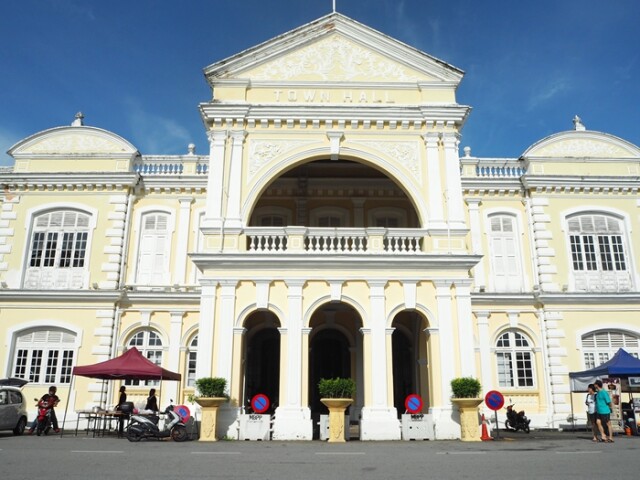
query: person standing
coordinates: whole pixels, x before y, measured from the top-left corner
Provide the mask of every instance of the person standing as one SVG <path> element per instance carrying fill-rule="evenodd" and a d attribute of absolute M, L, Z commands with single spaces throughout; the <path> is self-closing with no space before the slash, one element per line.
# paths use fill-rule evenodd
<path fill-rule="evenodd" d="M 157 398 L 155 395 L 156 391 L 154 388 L 150 389 L 148 398 L 145 406 L 145 410 L 150 411 L 151 411 L 155 414 L 157 414 L 159 410 L 157 402 Z"/>
<path fill-rule="evenodd" d="M 596 398 L 596 415 L 597 413 L 596 421 L 603 442 L 614 443 L 613 436 L 613 432 L 610 419 L 612 403 L 611 404 L 611 399 L 607 391 L 603 388 L 603 384 L 601 380 L 597 380 L 594 385 L 595 385 L 597 393 Z M 609 437 L 608 440 L 603 427 L 606 422 Z"/>
<path fill-rule="evenodd" d="M 129 416 L 124 414 L 120 412 L 122 410 L 122 405 L 127 401 L 126 388 L 123 384 L 119 390 L 119 399 L 117 404 L 114 409 L 119 412 L 118 419 L 118 435 L 122 437 L 124 430 L 124 426 L 125 416 Z"/>
<path fill-rule="evenodd" d="M 588 392 L 586 396 L 585 403 L 587 407 L 587 415 L 589 424 L 590 424 L 593 436 L 592 441 L 597 442 L 599 441 L 598 436 L 599 431 L 596 420 L 596 393 L 594 384 L 588 384 Z"/>

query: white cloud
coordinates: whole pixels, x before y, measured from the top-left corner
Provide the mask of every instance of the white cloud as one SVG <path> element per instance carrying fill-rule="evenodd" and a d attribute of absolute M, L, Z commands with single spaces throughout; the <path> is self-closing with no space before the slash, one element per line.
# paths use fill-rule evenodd
<path fill-rule="evenodd" d="M 173 119 L 164 117 L 145 111 L 140 105 L 137 100 L 129 99 L 125 103 L 125 107 L 132 136 L 129 140 L 144 154 L 166 154 L 185 151 L 187 146 L 192 140 L 191 136 L 188 130 Z"/>
<path fill-rule="evenodd" d="M 528 106 L 529 111 L 533 110 L 548 102 L 548 101 L 564 92 L 569 90 L 569 82 L 563 78 L 559 78 L 549 82 L 541 88 L 529 99 Z"/>

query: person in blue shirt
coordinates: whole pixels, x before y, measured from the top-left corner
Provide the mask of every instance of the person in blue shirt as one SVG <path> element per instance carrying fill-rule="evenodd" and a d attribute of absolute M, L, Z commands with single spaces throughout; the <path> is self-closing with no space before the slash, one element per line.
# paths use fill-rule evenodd
<path fill-rule="evenodd" d="M 601 437 L 601 441 L 610 443 L 614 443 L 613 434 L 610 417 L 612 404 L 611 399 L 607 391 L 603 388 L 603 384 L 601 380 L 597 380 L 594 384 L 597 392 L 596 397 L 596 420 Z M 606 423 L 609 436 L 608 440 L 603 427 L 603 423 Z"/>

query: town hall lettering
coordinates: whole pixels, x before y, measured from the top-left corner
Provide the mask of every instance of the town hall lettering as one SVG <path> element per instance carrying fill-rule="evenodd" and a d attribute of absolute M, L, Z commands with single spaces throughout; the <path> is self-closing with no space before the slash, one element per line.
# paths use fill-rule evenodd
<path fill-rule="evenodd" d="M 343 91 L 311 90 L 274 90 L 274 97 L 276 102 L 295 102 L 318 103 L 340 102 L 347 103 L 396 103 L 387 92 L 363 91 L 355 91 L 347 90 Z"/>

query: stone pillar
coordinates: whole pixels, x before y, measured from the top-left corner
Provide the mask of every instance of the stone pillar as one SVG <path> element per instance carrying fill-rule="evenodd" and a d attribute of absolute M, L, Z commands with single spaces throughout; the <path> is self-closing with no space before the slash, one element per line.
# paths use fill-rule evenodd
<path fill-rule="evenodd" d="M 192 196 L 179 198 L 180 207 L 178 217 L 178 226 L 176 234 L 177 239 L 175 251 L 175 258 L 174 262 L 172 283 L 175 285 L 184 285 L 186 282 L 186 269 L 188 260 L 187 256 L 188 244 L 188 239 L 190 228 L 190 222 L 191 214 L 190 210 L 193 200 Z"/>
<path fill-rule="evenodd" d="M 472 318 L 472 313 L 470 291 L 470 280 L 456 280 L 455 284 L 456 290 L 458 335 L 461 372 L 462 376 L 477 377 L 475 348 L 474 341 L 474 332 Z"/>
<path fill-rule="evenodd" d="M 481 200 L 477 198 L 468 198 L 466 202 L 469 210 L 470 228 L 472 248 L 472 253 L 476 255 L 482 255 L 482 232 L 479 208 Z M 476 290 L 487 287 L 487 280 L 483 260 L 480 260 L 473 268 L 473 274 Z"/>
<path fill-rule="evenodd" d="M 228 190 L 228 196 L 227 213 L 225 217 L 225 226 L 234 229 L 241 228 L 242 224 L 241 217 L 242 170 L 244 138 L 247 133 L 243 131 L 231 131 L 232 145 L 230 163 L 230 170 Z"/>
<path fill-rule="evenodd" d="M 446 187 L 445 196 L 447 200 L 447 220 L 451 228 L 465 228 L 465 213 L 463 200 L 459 158 L 458 153 L 458 134 L 453 132 L 443 133 L 443 140 L 445 155 L 445 163 Z"/>
<path fill-rule="evenodd" d="M 212 131 L 208 133 L 210 144 L 209 167 L 207 183 L 206 210 L 205 219 L 203 223 L 210 227 L 220 227 L 222 224 L 222 208 L 224 177 L 225 151 L 227 135 L 227 131 Z"/>
<path fill-rule="evenodd" d="M 365 226 L 364 209 L 364 204 L 367 200 L 364 198 L 352 198 L 353 210 L 353 226 L 356 228 L 362 228 Z"/>
<path fill-rule="evenodd" d="M 196 366 L 196 378 L 213 376 L 213 348 L 215 319 L 216 297 L 216 290 L 218 282 L 208 279 L 201 279 L 202 288 L 200 306 L 197 361 Z"/>
<path fill-rule="evenodd" d="M 439 144 L 439 138 L 440 134 L 437 132 L 429 132 L 423 136 L 426 146 L 427 179 L 430 211 L 429 225 L 433 227 L 442 227 L 444 222 L 443 198 L 443 194 L 441 182 Z"/>
<path fill-rule="evenodd" d="M 244 364 L 242 356 L 243 344 L 244 336 L 247 330 L 242 327 L 233 327 L 233 351 L 231 381 L 229 392 L 232 401 L 237 400 L 238 406 L 242 409 L 245 405 L 247 400 L 245 397 L 246 393 L 243 389 L 243 378 L 245 365 Z"/>
<path fill-rule="evenodd" d="M 170 311 L 170 320 L 169 343 L 168 360 L 166 368 L 170 371 L 184 373 L 180 371 L 180 342 L 182 334 L 184 311 Z M 180 382 L 163 382 L 162 395 L 164 398 L 159 399 L 160 405 L 164 405 L 172 398 L 176 403 L 182 400 L 178 397 Z"/>
<path fill-rule="evenodd" d="M 490 312 L 486 311 L 479 311 L 475 313 L 478 327 L 478 341 L 480 349 L 480 366 L 481 372 L 480 379 L 483 389 L 486 393 L 492 384 L 491 351 L 492 346 L 490 338 L 489 321 Z"/>
<path fill-rule="evenodd" d="M 365 362 L 371 366 L 371 375 L 367 377 L 371 388 L 371 402 L 366 402 L 362 412 L 360 429 L 361 440 L 393 440 L 400 439 L 400 426 L 393 403 L 389 404 L 388 399 L 388 380 L 387 366 L 391 361 L 391 356 L 387 348 L 385 293 L 386 280 L 368 281 L 370 292 L 370 304 L 369 311 L 370 315 L 371 347 Z"/>
<path fill-rule="evenodd" d="M 217 348 L 216 367 L 217 376 L 227 379 L 228 385 L 231 386 L 232 349 L 233 341 L 233 329 L 235 325 L 235 307 L 237 280 L 222 280 L 220 283 L 221 287 L 221 291 L 220 295 L 221 299 L 219 321 L 217 325 L 217 331 L 218 337 L 215 343 Z"/>
<path fill-rule="evenodd" d="M 452 439 L 460 437 L 460 425 L 453 420 L 453 410 L 451 402 L 451 381 L 455 376 L 455 365 L 457 348 L 454 342 L 454 334 L 452 312 L 452 304 L 451 287 L 452 281 L 448 280 L 435 280 L 438 323 L 438 334 L 440 357 L 439 366 L 441 396 L 437 400 L 439 404 L 434 404 L 432 411 L 436 428 L 435 436 L 439 439 Z M 435 361 L 430 364 L 434 368 L 438 367 Z"/>
<path fill-rule="evenodd" d="M 286 280 L 288 291 L 288 305 L 289 315 L 287 323 L 287 341 L 286 394 L 280 398 L 280 405 L 276 410 L 274 425 L 273 438 L 280 440 L 312 440 L 312 425 L 309 407 L 301 405 L 302 379 L 302 364 L 303 360 L 302 343 L 302 289 L 306 280 L 298 279 Z"/>

